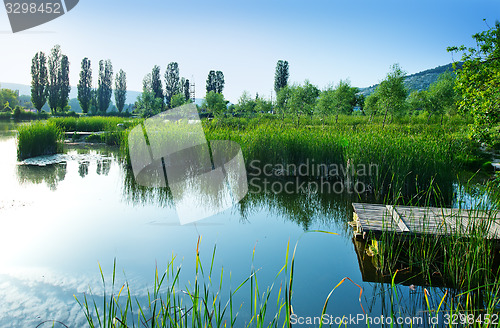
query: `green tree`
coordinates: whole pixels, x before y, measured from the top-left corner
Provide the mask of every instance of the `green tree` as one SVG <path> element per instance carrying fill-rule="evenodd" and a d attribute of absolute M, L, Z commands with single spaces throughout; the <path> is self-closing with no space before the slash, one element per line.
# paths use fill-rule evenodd
<path fill-rule="evenodd" d="M 227 109 L 227 102 L 224 98 L 224 97 L 221 93 L 217 93 L 214 91 L 210 91 L 206 96 L 202 106 L 203 107 L 207 109 L 209 113 L 212 113 L 215 117 L 223 116 Z"/>
<path fill-rule="evenodd" d="M 210 91 L 216 92 L 216 74 L 215 70 L 211 70 L 208 75 L 206 82 L 206 91 L 207 95 Z"/>
<path fill-rule="evenodd" d="M 323 125 L 327 116 L 333 115 L 335 113 L 337 106 L 337 98 L 335 94 L 335 88 L 333 85 L 329 85 L 320 93 L 317 106 L 318 111 L 323 117 Z"/>
<path fill-rule="evenodd" d="M 48 87 L 47 89 L 49 106 L 53 114 L 56 114 L 60 99 L 60 94 L 61 86 L 59 78 L 60 78 L 61 64 L 62 53 L 59 45 L 55 45 L 52 49 L 50 55 L 48 59 Z"/>
<path fill-rule="evenodd" d="M 160 68 L 158 65 L 155 65 L 152 70 L 151 77 L 151 88 L 155 96 L 155 98 L 158 98 L 164 101 L 164 95 L 162 83 L 161 79 Z"/>
<path fill-rule="evenodd" d="M 300 85 L 292 87 L 292 91 L 290 101 L 290 106 L 291 110 L 295 113 L 297 120 L 297 126 L 301 125 L 300 124 L 300 116 L 303 114 L 312 117 L 320 91 L 317 87 L 313 85 L 307 80 L 303 84 L 305 85 Z"/>
<path fill-rule="evenodd" d="M 391 70 L 387 75 L 386 79 L 381 82 L 377 88 L 377 91 L 379 95 L 378 103 L 384 112 L 384 117 L 383 126 L 385 126 L 388 113 L 390 113 L 392 117 L 403 114 L 405 109 L 407 95 L 408 93 L 404 83 L 404 79 L 406 74 L 400 67 L 398 63 L 391 66 Z"/>
<path fill-rule="evenodd" d="M 165 74 L 165 94 L 167 105 L 172 108 L 171 104 L 171 100 L 173 96 L 179 92 L 179 68 L 177 62 L 172 62 L 167 65 L 167 68 Z"/>
<path fill-rule="evenodd" d="M 274 89 L 276 93 L 277 94 L 283 87 L 287 86 L 288 82 L 289 74 L 289 65 L 287 61 L 279 60 L 278 60 L 275 71 Z"/>
<path fill-rule="evenodd" d="M 0 110 L 5 111 L 11 111 L 13 107 L 14 108 L 19 105 L 19 95 L 18 91 L 14 91 L 9 89 L 0 89 Z"/>
<path fill-rule="evenodd" d="M 473 48 L 468 48 L 464 46 L 456 47 L 449 47 L 447 51 L 456 52 L 462 52 L 462 58 L 463 64 L 461 68 L 456 71 L 457 76 L 455 86 L 459 99 L 458 104 L 458 111 L 463 114 L 472 116 L 474 123 L 473 131 L 476 137 L 483 139 L 487 138 L 492 127 L 500 122 L 500 22 L 496 21 L 494 27 L 488 27 L 488 29 L 472 36 L 475 41 L 477 46 Z"/>
<path fill-rule="evenodd" d="M 82 60 L 81 65 L 80 78 L 77 86 L 78 92 L 78 100 L 82 109 L 83 113 L 88 113 L 89 109 L 90 111 L 92 96 L 92 76 L 91 61 L 86 57 Z"/>
<path fill-rule="evenodd" d="M 160 98 L 156 98 L 154 93 L 151 87 L 151 72 L 144 77 L 143 82 L 143 91 L 135 103 L 135 112 L 136 112 L 146 118 L 153 116 L 161 112 L 164 108 L 164 102 Z"/>
<path fill-rule="evenodd" d="M 67 108 L 69 99 L 69 94 L 71 89 L 69 79 L 69 66 L 70 64 L 67 56 L 62 54 L 61 60 L 61 64 L 58 78 L 60 87 L 59 88 L 59 98 L 57 107 L 63 111 Z"/>
<path fill-rule="evenodd" d="M 42 108 L 45 104 L 47 100 L 47 85 L 48 81 L 46 61 L 46 55 L 42 52 L 38 52 L 32 60 L 31 73 L 32 77 L 31 88 L 31 101 L 33 105 L 37 110 L 39 114 Z M 0 103 L 2 103 L 1 99 Z"/>
<path fill-rule="evenodd" d="M 114 92 L 115 96 L 115 103 L 117 108 L 120 113 L 122 112 L 125 105 L 126 99 L 127 90 L 126 79 L 126 74 L 121 68 L 119 72 L 120 73 L 117 73 L 115 81 L 115 88 Z"/>
<path fill-rule="evenodd" d="M 225 82 L 224 75 L 222 71 L 217 71 L 215 77 L 215 92 L 218 93 L 222 93 L 224 88 Z"/>
<path fill-rule="evenodd" d="M 175 108 L 183 105 L 187 102 L 185 98 L 185 95 L 181 93 L 177 93 L 179 94 L 174 95 L 171 100 L 171 104 L 172 108 Z"/>
<path fill-rule="evenodd" d="M 181 83 L 182 87 L 183 85 L 182 92 L 183 94 L 186 102 L 188 102 L 190 99 L 190 83 L 189 79 L 182 78 Z"/>
<path fill-rule="evenodd" d="M 109 59 L 105 61 L 100 59 L 99 66 L 99 74 L 97 94 L 97 108 L 99 112 L 105 113 L 107 110 L 111 101 L 112 91 L 113 69 L 111 61 Z"/>
<path fill-rule="evenodd" d="M 457 95 L 454 89 L 455 81 L 454 75 L 450 72 L 445 72 L 439 76 L 437 81 L 430 85 L 428 92 L 431 104 L 430 108 L 429 119 L 432 114 L 437 115 L 441 115 L 441 123 L 442 125 L 444 114 L 447 113 L 452 114 L 456 112 Z"/>
<path fill-rule="evenodd" d="M 272 110 L 272 102 L 269 100 L 260 97 L 255 100 L 256 106 L 255 105 L 255 110 L 257 113 L 261 113 L 265 114 L 266 113 L 270 113 Z"/>
<path fill-rule="evenodd" d="M 244 90 L 237 103 L 235 108 L 235 112 L 240 115 L 249 115 L 255 112 L 256 102 L 250 95 L 248 91 Z"/>
<path fill-rule="evenodd" d="M 281 115 L 282 121 L 283 122 L 286 113 L 290 112 L 290 101 L 293 89 L 287 85 L 286 85 L 279 90 L 276 95 L 276 110 L 279 115 Z"/>
<path fill-rule="evenodd" d="M 364 110 L 366 114 L 370 116 L 370 120 L 372 120 L 375 115 L 379 114 L 381 110 L 380 105 L 379 98 L 379 93 L 376 91 L 371 94 L 367 96 L 364 102 Z"/>
<path fill-rule="evenodd" d="M 98 110 L 98 94 L 96 89 L 94 87 L 92 90 L 91 88 L 91 93 L 90 108 L 90 112 L 94 115 L 96 115 Z"/>

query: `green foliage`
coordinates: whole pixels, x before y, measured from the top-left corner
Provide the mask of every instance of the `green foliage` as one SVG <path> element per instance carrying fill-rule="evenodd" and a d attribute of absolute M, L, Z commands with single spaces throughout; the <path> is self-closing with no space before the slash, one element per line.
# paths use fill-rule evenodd
<path fill-rule="evenodd" d="M 77 86 L 78 90 L 78 100 L 82 109 L 82 113 L 88 113 L 91 108 L 92 96 L 92 75 L 91 62 L 86 56 L 82 61 L 81 66 L 80 77 L 79 82 Z"/>
<path fill-rule="evenodd" d="M 155 96 L 155 98 L 160 98 L 163 102 L 164 98 L 164 95 L 162 83 L 161 79 L 160 68 L 158 65 L 155 65 L 152 70 L 151 77 L 151 89 Z"/>
<path fill-rule="evenodd" d="M 216 75 L 214 70 L 210 70 L 206 82 L 206 92 L 207 94 L 212 91 L 215 92 L 216 90 Z"/>
<path fill-rule="evenodd" d="M 180 78 L 179 71 L 179 67 L 177 62 L 172 62 L 167 65 L 167 68 L 165 74 L 165 96 L 167 104 L 170 108 L 172 108 L 171 104 L 171 100 L 173 96 L 179 93 L 180 89 L 179 82 Z"/>
<path fill-rule="evenodd" d="M 31 101 L 34 107 L 35 107 L 39 113 L 45 104 L 47 100 L 47 87 L 48 81 L 46 61 L 46 55 L 42 52 L 38 52 L 32 60 L 31 73 L 32 77 L 31 88 Z M 1 105 L 1 99 L 0 102 Z"/>
<path fill-rule="evenodd" d="M 235 108 L 235 113 L 239 115 L 249 115 L 253 113 L 255 113 L 256 102 L 255 101 L 245 89 L 240 97 L 238 101 L 238 103 Z"/>
<path fill-rule="evenodd" d="M 202 107 L 207 109 L 207 111 L 213 115 L 218 117 L 223 116 L 227 109 L 227 102 L 224 98 L 224 97 L 221 93 L 217 93 L 214 91 L 210 91 L 206 96 L 204 101 L 202 105 Z"/>
<path fill-rule="evenodd" d="M 48 87 L 47 89 L 49 105 L 53 114 L 55 114 L 59 111 L 63 111 L 68 103 L 68 98 L 70 90 L 69 75 L 69 61 L 67 56 L 62 53 L 59 45 L 55 45 L 51 51 L 48 62 Z"/>
<path fill-rule="evenodd" d="M 211 70 L 208 75 L 206 83 L 206 90 L 207 94 L 211 92 L 212 91 L 218 93 L 222 93 L 225 83 L 224 76 L 222 72 L 223 71 L 219 71 Z"/>
<path fill-rule="evenodd" d="M 12 107 L 16 107 L 19 103 L 19 97 L 17 92 L 9 89 L 0 89 L 0 111 L 9 112 L 9 113 L 12 111 Z"/>
<path fill-rule="evenodd" d="M 16 106 L 12 113 L 12 118 L 17 121 L 26 120 L 27 120 L 48 119 L 48 113 L 44 112 L 37 112 L 37 113 L 30 111 L 26 111 L 22 108 L 20 106 Z"/>
<path fill-rule="evenodd" d="M 92 117 L 70 117 L 50 118 L 49 123 L 56 125 L 61 131 L 68 132 L 99 132 L 103 131 L 108 132 L 114 132 L 120 130 L 117 124 L 121 124 L 125 127 L 129 127 L 134 125 L 138 123 L 138 120 L 132 120 L 124 118 L 116 117 L 108 117 L 94 116 Z"/>
<path fill-rule="evenodd" d="M 347 81 L 341 80 L 334 88 L 331 86 L 329 87 L 320 94 L 318 101 L 318 109 L 320 113 L 324 116 L 329 115 L 335 115 L 338 117 L 339 114 L 343 114 L 348 115 L 352 114 L 354 107 L 357 103 L 358 99 L 356 96 L 358 89 L 350 86 L 350 81 L 346 80 Z"/>
<path fill-rule="evenodd" d="M 58 108 L 60 99 L 61 81 L 61 60 L 62 56 L 60 46 L 56 44 L 52 49 L 50 55 L 48 59 L 48 86 L 47 90 L 48 96 L 48 102 L 52 113 L 56 113 Z"/>
<path fill-rule="evenodd" d="M 190 80 L 183 77 L 182 76 L 180 84 L 181 88 L 181 92 L 184 96 L 186 102 L 190 100 Z"/>
<path fill-rule="evenodd" d="M 287 85 L 283 87 L 277 92 L 276 109 L 277 113 L 281 116 L 283 122 L 286 113 L 290 112 L 290 103 L 292 92 L 292 88 Z"/>
<path fill-rule="evenodd" d="M 218 71 L 216 72 L 215 87 L 215 92 L 218 93 L 222 94 L 224 88 L 225 82 L 224 75 L 222 71 Z"/>
<path fill-rule="evenodd" d="M 463 52 L 462 60 L 464 61 L 462 68 L 457 70 L 456 89 L 459 95 L 458 109 L 461 113 L 472 116 L 474 120 L 474 133 L 476 138 L 482 140 L 489 141 L 489 134 L 492 127 L 500 122 L 500 22 L 496 21 L 495 26 L 472 36 L 476 42 L 477 48 L 466 48 L 465 46 L 455 47 L 449 47 L 447 51 L 458 52 Z"/>
<path fill-rule="evenodd" d="M 311 116 L 313 115 L 317 100 L 320 92 L 318 88 L 310 83 L 307 79 L 303 85 L 292 86 L 291 89 L 290 108 L 296 116 L 297 120 L 297 126 L 301 125 L 300 124 L 300 115 L 307 115 Z"/>
<path fill-rule="evenodd" d="M 174 95 L 171 100 L 171 104 L 172 108 L 175 108 L 181 106 L 186 103 L 185 95 L 181 93 Z"/>
<path fill-rule="evenodd" d="M 68 104 L 70 89 L 71 89 L 69 79 L 69 66 L 70 64 L 67 56 L 62 54 L 61 61 L 61 65 L 59 75 L 59 97 L 58 104 L 57 108 L 63 109 L 64 110 Z"/>
<path fill-rule="evenodd" d="M 254 121 L 239 118 L 223 119 L 217 122 L 203 122 L 208 140 L 232 140 L 240 144 L 247 164 L 254 160 L 275 165 L 280 164 L 293 164 L 298 165 L 312 161 L 323 164 L 351 165 L 356 168 L 360 165 L 377 165 L 376 174 L 356 178 L 372 188 L 374 197 L 381 199 L 387 195 L 409 197 L 419 190 L 424 190 L 434 183 L 440 187 L 443 194 L 450 196 L 453 191 L 452 182 L 456 173 L 469 161 L 477 156 L 475 150 L 477 146 L 467 138 L 463 123 L 447 122 L 445 129 L 437 124 L 427 124 L 426 120 L 399 121 L 382 128 L 380 121 L 376 124 L 370 123 L 368 117 L 340 115 L 338 124 L 310 125 L 293 128 L 294 123 L 278 124 L 270 120 Z"/>
<path fill-rule="evenodd" d="M 407 90 L 404 84 L 404 78 L 407 74 L 400 68 L 399 64 L 394 64 L 387 76 L 385 80 L 381 82 L 377 89 L 381 109 L 385 111 L 384 118 L 384 126 L 389 112 L 393 116 L 400 116 L 404 114 L 405 110 L 405 102 L 407 95 Z"/>
<path fill-rule="evenodd" d="M 105 113 L 107 110 L 111 101 L 112 92 L 113 69 L 111 61 L 109 59 L 105 61 L 100 59 L 99 66 L 99 73 L 97 95 L 97 110 L 100 112 Z"/>
<path fill-rule="evenodd" d="M 119 113 L 121 113 L 123 110 L 126 100 L 127 89 L 126 78 L 126 74 L 121 68 L 119 72 L 116 76 L 114 94 L 115 92 L 115 102 Z"/>
<path fill-rule="evenodd" d="M 164 107 L 164 103 L 162 99 L 156 98 L 152 90 L 148 89 L 144 89 L 141 95 L 137 99 L 135 106 L 135 112 L 140 114 L 144 117 L 150 117 L 155 115 L 161 112 Z"/>
<path fill-rule="evenodd" d="M 377 91 L 373 93 L 366 97 L 364 104 L 364 109 L 365 113 L 371 116 L 373 116 L 379 114 L 381 110 L 380 105 L 379 99 L 380 97 L 378 92 Z"/>
<path fill-rule="evenodd" d="M 289 65 L 287 61 L 279 60 L 278 60 L 275 71 L 274 85 L 274 89 L 276 93 L 277 94 L 284 87 L 288 85 L 289 71 Z"/>
<path fill-rule="evenodd" d="M 269 100 L 262 98 L 258 97 L 260 98 L 257 98 L 255 102 L 256 102 L 255 111 L 262 114 L 269 113 L 272 111 L 272 102 Z"/>
<path fill-rule="evenodd" d="M 62 139 L 62 132 L 53 122 L 41 122 L 37 122 L 26 125 L 20 125 L 18 128 L 18 148 L 17 155 L 19 160 L 23 160 L 27 158 L 58 153 L 58 152 L 62 151 L 62 147 L 61 143 Z"/>

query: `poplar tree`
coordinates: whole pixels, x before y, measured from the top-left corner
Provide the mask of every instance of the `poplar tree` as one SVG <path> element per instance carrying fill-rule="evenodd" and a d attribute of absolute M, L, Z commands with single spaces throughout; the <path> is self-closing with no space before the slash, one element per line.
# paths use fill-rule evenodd
<path fill-rule="evenodd" d="M 37 110 L 40 114 L 42 108 L 45 104 L 47 100 L 47 82 L 48 84 L 47 75 L 46 57 L 43 52 L 39 52 L 33 57 L 32 61 L 31 72 L 32 76 L 31 91 L 31 100 L 33 105 Z"/>
<path fill-rule="evenodd" d="M 80 78 L 79 82 L 77 86 L 78 90 L 78 100 L 82 109 L 83 113 L 88 113 L 91 106 L 92 94 L 92 76 L 91 61 L 86 57 L 82 60 L 81 65 Z"/>

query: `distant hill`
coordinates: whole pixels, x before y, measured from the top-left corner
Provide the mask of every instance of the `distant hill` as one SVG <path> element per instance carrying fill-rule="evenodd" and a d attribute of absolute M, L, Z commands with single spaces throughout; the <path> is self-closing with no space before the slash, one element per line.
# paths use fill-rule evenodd
<path fill-rule="evenodd" d="M 430 85 L 436 81 L 441 74 L 447 71 L 453 72 L 453 64 L 449 64 L 445 65 L 419 72 L 411 75 L 407 75 L 404 82 L 406 86 L 410 92 L 416 90 L 426 90 Z M 374 92 L 378 84 L 365 88 L 360 88 L 360 93 L 366 96 Z M 461 68 L 462 64 L 461 62 L 457 63 L 457 68 Z"/>

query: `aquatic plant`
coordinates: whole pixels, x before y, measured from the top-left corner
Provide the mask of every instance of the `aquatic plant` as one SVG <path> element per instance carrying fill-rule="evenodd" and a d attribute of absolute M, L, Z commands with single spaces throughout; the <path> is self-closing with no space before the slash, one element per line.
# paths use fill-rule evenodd
<path fill-rule="evenodd" d="M 30 124 L 20 125 L 18 128 L 18 143 L 17 156 L 19 160 L 37 156 L 54 154 L 62 151 L 62 131 L 54 124 L 50 122 L 44 122 L 38 121 Z"/>

